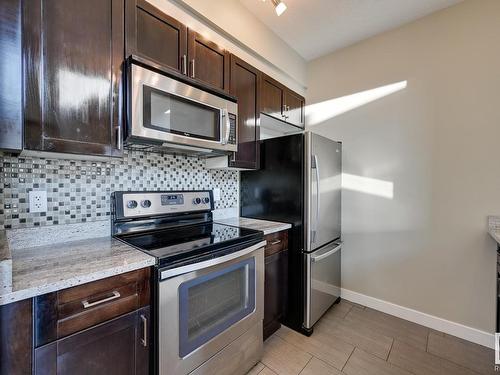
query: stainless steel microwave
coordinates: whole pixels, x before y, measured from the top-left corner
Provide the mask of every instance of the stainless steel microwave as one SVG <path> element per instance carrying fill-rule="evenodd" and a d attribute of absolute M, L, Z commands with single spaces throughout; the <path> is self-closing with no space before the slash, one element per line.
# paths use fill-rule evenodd
<path fill-rule="evenodd" d="M 222 97 L 184 82 L 133 63 L 130 63 L 128 71 L 127 129 L 125 136 L 125 143 L 129 148 L 148 149 L 152 151 L 163 151 L 179 153 L 214 155 L 218 155 L 237 151 L 237 103 L 227 98 Z"/>

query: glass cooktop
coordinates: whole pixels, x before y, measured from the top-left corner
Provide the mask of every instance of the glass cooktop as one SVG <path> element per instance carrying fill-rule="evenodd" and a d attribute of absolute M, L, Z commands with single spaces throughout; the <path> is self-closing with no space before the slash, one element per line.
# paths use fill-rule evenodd
<path fill-rule="evenodd" d="M 260 231 L 210 222 L 201 224 L 182 226 L 136 234 L 129 234 L 118 237 L 123 241 L 157 258 L 159 265 L 169 264 L 196 258 L 218 254 L 221 252 L 231 252 L 239 250 L 239 244 L 249 246 L 263 239 L 263 233 Z"/>

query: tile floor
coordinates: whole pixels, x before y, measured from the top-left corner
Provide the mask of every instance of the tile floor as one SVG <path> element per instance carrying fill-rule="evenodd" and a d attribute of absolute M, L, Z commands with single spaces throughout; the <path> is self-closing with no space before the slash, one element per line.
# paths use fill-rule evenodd
<path fill-rule="evenodd" d="M 247 375 L 260 375 L 379 375 L 383 374 L 406 375 L 433 375 L 500 374 L 494 371 L 494 351 L 490 349 L 377 311 L 343 300 L 340 304 L 333 306 L 317 324 L 312 337 L 306 337 L 284 326 L 265 342 L 263 359 Z"/>

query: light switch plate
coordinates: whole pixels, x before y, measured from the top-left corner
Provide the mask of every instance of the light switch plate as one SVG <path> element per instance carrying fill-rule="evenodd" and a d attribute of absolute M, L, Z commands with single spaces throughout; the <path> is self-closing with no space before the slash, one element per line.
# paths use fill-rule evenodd
<path fill-rule="evenodd" d="M 46 191 L 30 191 L 29 194 L 29 210 L 31 213 L 42 212 L 46 212 L 47 210 L 47 195 Z"/>
<path fill-rule="evenodd" d="M 221 198 L 221 193 L 220 188 L 214 188 L 213 191 L 213 197 L 214 201 L 219 201 Z"/>

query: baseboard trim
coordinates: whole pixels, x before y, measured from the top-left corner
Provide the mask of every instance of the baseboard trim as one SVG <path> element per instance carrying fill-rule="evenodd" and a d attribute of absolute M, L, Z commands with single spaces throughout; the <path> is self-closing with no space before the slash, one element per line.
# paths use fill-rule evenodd
<path fill-rule="evenodd" d="M 342 288 L 341 295 L 342 298 L 400 318 L 461 338 L 471 342 L 476 343 L 494 349 L 494 335 L 486 332 L 425 313 L 366 295 Z"/>

